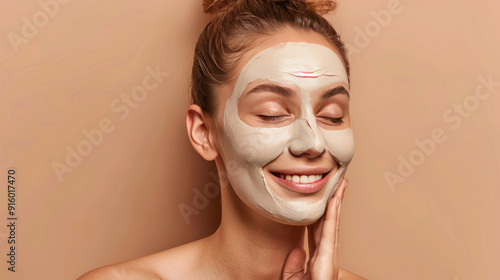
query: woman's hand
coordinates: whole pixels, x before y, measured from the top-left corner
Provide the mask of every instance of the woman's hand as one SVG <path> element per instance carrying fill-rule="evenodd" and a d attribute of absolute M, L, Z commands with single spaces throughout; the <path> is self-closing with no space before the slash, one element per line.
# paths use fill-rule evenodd
<path fill-rule="evenodd" d="M 309 254 L 310 258 L 307 265 L 307 272 L 304 272 L 304 268 L 306 256 L 304 249 L 297 247 L 288 256 L 284 266 L 283 275 L 283 280 L 338 280 L 339 268 L 337 249 L 340 216 L 341 204 L 347 183 L 347 179 L 344 178 L 339 187 L 330 201 L 327 206 L 326 213 L 315 223 L 308 226 L 308 238 Z"/>

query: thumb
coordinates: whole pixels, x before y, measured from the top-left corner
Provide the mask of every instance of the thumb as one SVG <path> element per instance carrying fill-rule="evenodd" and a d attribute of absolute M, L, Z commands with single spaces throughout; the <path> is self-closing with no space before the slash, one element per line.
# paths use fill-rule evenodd
<path fill-rule="evenodd" d="M 283 271 L 283 279 L 286 280 L 298 279 L 302 279 L 304 275 L 304 267 L 306 258 L 306 254 L 303 248 L 297 247 L 291 251 L 286 260 Z"/>

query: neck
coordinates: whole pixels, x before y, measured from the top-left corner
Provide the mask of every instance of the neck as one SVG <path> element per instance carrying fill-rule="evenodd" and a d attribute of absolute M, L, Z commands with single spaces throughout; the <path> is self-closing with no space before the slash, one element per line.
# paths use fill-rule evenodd
<path fill-rule="evenodd" d="M 208 248 L 206 257 L 209 262 L 215 262 L 214 271 L 215 275 L 223 273 L 218 279 L 281 279 L 282 269 L 288 254 L 296 247 L 304 247 L 305 226 L 295 226 L 285 225 L 271 220 L 242 203 L 230 186 L 223 189 L 222 197 L 223 201 L 222 218 L 220 227 L 213 235 L 206 239 Z"/>

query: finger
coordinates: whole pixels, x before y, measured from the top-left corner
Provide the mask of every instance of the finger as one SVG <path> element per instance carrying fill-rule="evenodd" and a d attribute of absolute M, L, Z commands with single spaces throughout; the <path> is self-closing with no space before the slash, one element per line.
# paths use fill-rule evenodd
<path fill-rule="evenodd" d="M 320 240 L 324 230 L 323 231 L 324 225 L 328 211 L 328 209 L 329 209 L 333 208 L 331 207 L 335 202 L 335 198 L 339 197 L 342 191 L 343 185 L 346 179 L 343 179 L 339 185 L 339 186 L 335 192 L 333 197 L 332 197 L 328 203 L 327 207 L 323 216 L 322 215 L 322 219 L 321 223 L 318 224 L 318 228 L 316 229 L 316 233 L 315 240 L 318 245 L 320 241 Z"/>
<path fill-rule="evenodd" d="M 320 241 L 324 226 L 326 217 L 326 210 L 325 212 L 318 223 L 315 228 L 314 237 L 315 244 L 318 245 Z"/>
<path fill-rule="evenodd" d="M 338 261 L 338 252 L 339 232 L 340 219 L 342 204 L 343 200 L 348 181 L 346 180 L 348 179 L 343 179 L 345 180 L 344 185 L 340 194 L 340 199 L 337 212 L 337 216 L 335 234 L 334 256 L 333 261 L 335 271 L 339 272 L 338 271 L 338 266 L 339 268 Z"/>
<path fill-rule="evenodd" d="M 283 271 L 283 279 L 301 279 L 304 274 L 304 266 L 306 258 L 305 252 L 303 248 L 297 247 L 291 251 L 286 260 Z"/>
<path fill-rule="evenodd" d="M 312 254 L 316 249 L 321 237 L 321 234 L 323 227 L 326 215 L 326 213 L 324 213 L 318 221 L 313 224 L 308 226 L 308 242 L 310 255 L 312 256 Z"/>
<path fill-rule="evenodd" d="M 317 246 L 319 245 L 323 231 L 323 229 L 327 212 L 329 208 L 328 206 L 329 205 L 334 202 L 334 198 L 339 196 L 341 190 L 340 190 L 343 184 L 346 179 L 343 179 L 340 184 L 338 189 L 335 191 L 334 196 L 330 200 L 325 212 L 321 218 L 315 224 L 308 226 L 308 233 L 309 231 L 308 239 L 309 251 L 310 259 L 313 261 L 317 254 L 315 254 Z"/>
<path fill-rule="evenodd" d="M 311 258 L 313 256 L 314 252 L 316 249 L 315 239 L 315 235 L 316 225 L 320 222 L 318 221 L 315 223 L 307 226 L 308 238 L 308 242 L 309 258 Z M 320 220 L 322 219 L 321 217 Z"/>
<path fill-rule="evenodd" d="M 343 178 L 344 179 L 340 182 L 339 186 L 335 192 L 334 195 L 330 200 L 327 206 L 327 208 L 324 214 L 322 223 L 320 224 L 318 229 L 317 230 L 318 235 L 317 237 L 317 241 L 318 243 L 323 233 L 324 222 L 326 218 L 328 212 L 329 206 L 334 204 L 334 199 L 343 196 L 343 192 L 345 188 L 344 184 L 348 183 L 347 182 L 347 179 Z"/>
<path fill-rule="evenodd" d="M 338 233 L 338 228 L 340 209 L 341 203 L 345 189 L 348 181 L 344 178 L 334 196 L 329 203 L 326 211 L 326 215 L 324 225 L 321 234 L 320 244 L 318 254 L 320 256 L 328 256 L 333 262 L 334 253 L 337 251 L 335 247 L 337 243 Z"/>
<path fill-rule="evenodd" d="M 315 253 L 314 263 L 311 268 L 311 279 L 338 279 L 339 266 L 336 253 L 337 251 L 338 222 L 339 218 L 340 205 L 347 182 L 347 180 L 343 179 L 334 196 L 327 205 L 325 216 L 325 221 L 321 232 L 321 236 L 317 250 Z"/>

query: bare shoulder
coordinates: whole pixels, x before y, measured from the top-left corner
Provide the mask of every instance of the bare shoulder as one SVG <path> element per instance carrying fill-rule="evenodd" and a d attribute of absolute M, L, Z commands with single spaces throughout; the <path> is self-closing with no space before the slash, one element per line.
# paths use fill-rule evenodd
<path fill-rule="evenodd" d="M 184 245 L 163 251 L 125 262 L 105 266 L 92 270 L 77 278 L 77 280 L 105 280 L 139 279 L 152 280 L 185 279 L 185 277 L 197 267 L 196 258 L 198 250 L 198 246 L 197 242 L 193 242 Z"/>
<path fill-rule="evenodd" d="M 140 279 L 157 280 L 164 279 L 157 275 L 154 271 L 135 266 L 125 263 L 120 263 L 97 268 L 92 270 L 77 278 L 77 280 L 111 280 L 134 279 Z"/>
<path fill-rule="evenodd" d="M 339 280 L 368 280 L 365 278 L 360 276 L 353 273 L 342 268 L 340 268 L 339 271 Z"/>

